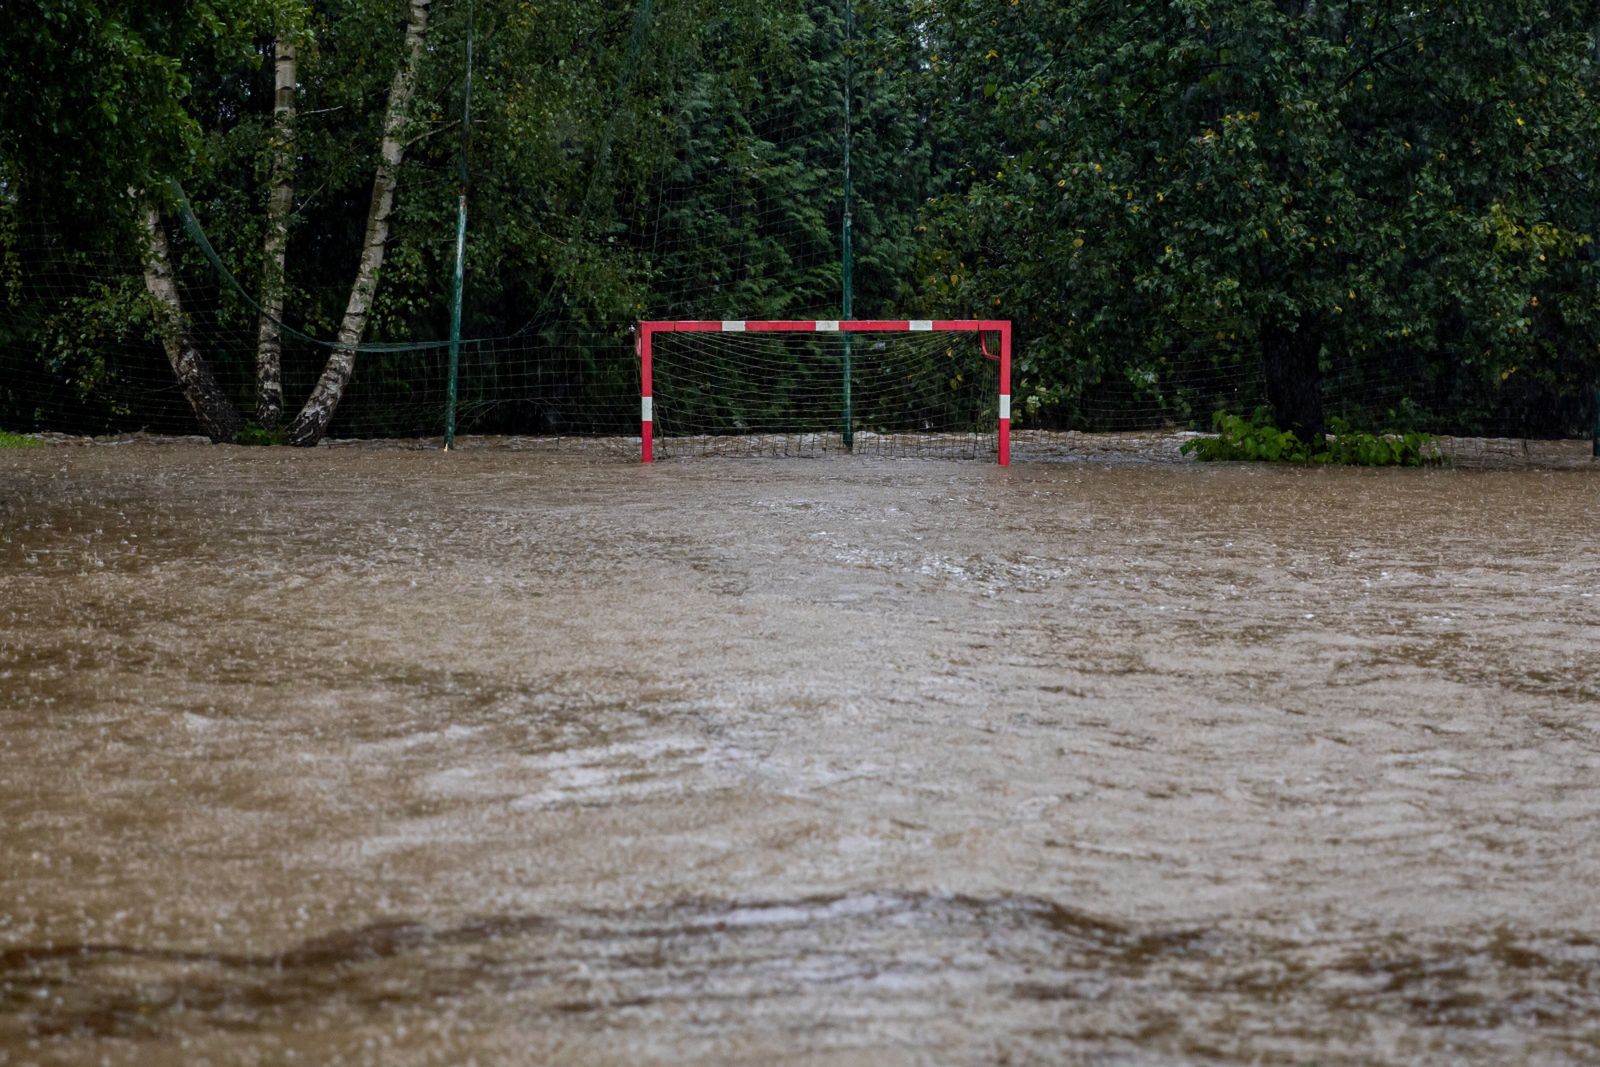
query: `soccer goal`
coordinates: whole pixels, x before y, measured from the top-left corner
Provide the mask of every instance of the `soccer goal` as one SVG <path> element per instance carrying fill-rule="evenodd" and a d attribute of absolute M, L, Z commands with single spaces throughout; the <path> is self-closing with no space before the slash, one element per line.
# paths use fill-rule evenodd
<path fill-rule="evenodd" d="M 642 462 L 682 454 L 804 455 L 833 451 L 901 456 L 994 457 L 1001 466 L 1009 465 L 1011 324 L 1004 320 L 688 320 L 640 322 L 636 341 L 640 365 Z"/>

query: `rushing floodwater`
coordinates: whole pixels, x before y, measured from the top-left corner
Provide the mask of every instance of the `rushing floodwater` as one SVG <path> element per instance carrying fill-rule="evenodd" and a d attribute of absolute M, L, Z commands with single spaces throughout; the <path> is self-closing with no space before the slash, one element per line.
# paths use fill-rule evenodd
<path fill-rule="evenodd" d="M 983 1063 L 1550 1064 L 1600 1061 L 1600 471 L 1351 471 L 1160 464 L 988 464 L 905 461 L 680 461 L 647 468 L 580 450 L 243 449 L 139 444 L 0 454 L 0 1063 Z"/>

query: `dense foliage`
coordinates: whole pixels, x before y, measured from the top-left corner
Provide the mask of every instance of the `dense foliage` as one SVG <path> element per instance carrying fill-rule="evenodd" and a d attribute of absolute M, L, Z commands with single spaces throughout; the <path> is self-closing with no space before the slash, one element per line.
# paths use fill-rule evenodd
<path fill-rule="evenodd" d="M 1142 419 L 1196 425 L 1220 405 L 1268 401 L 1277 424 L 1309 441 L 1341 417 L 1361 427 L 1564 434 L 1587 431 L 1600 371 L 1600 206 L 1592 191 L 1600 148 L 1600 14 L 1580 0 L 1514 0 L 1402 6 L 1298 0 L 1177 0 L 1140 6 L 1065 0 L 855 0 L 850 26 L 843 0 L 638 0 L 626 5 L 437 0 L 409 121 L 393 229 L 367 337 L 380 342 L 444 336 L 461 178 L 471 199 L 466 318 L 469 333 L 539 345 L 564 391 L 621 391 L 618 365 L 603 364 L 637 317 L 837 315 L 844 88 L 850 84 L 856 313 L 1006 316 L 1018 322 L 1017 414 L 1037 422 L 1096 427 L 1136 409 Z M 39 424 L 43 388 L 108 424 L 130 405 L 117 345 L 152 342 L 156 323 L 137 273 L 136 197 L 163 197 L 181 277 L 212 286 L 211 336 L 250 338 L 261 281 L 276 41 L 299 47 L 294 201 L 285 272 L 285 320 L 315 338 L 336 333 L 362 238 L 386 93 L 402 55 L 404 0 L 22 0 L 0 22 L 0 300 L 0 351 L 45 368 L 44 386 L 0 385 L 0 423 Z M 239 289 L 226 286 L 176 225 L 165 180 L 179 178 Z M 251 346 L 214 343 L 206 354 L 243 406 L 251 381 Z M 65 292 L 29 288 L 45 257 L 80 256 L 83 284 Z M 414 354 L 363 353 L 360 375 L 406 382 L 420 373 Z M 467 34 L 475 41 L 470 130 L 461 127 Z M 285 363 L 286 392 L 305 391 L 317 362 Z M 372 425 L 399 432 L 438 428 L 399 413 Z"/>
<path fill-rule="evenodd" d="M 1259 358 L 1279 421 L 1307 437 L 1326 425 L 1320 383 L 1365 368 L 1415 376 L 1416 398 L 1461 423 L 1494 422 L 1498 406 L 1531 400 L 1542 409 L 1525 420 L 1548 432 L 1571 431 L 1577 419 L 1557 398 L 1579 396 L 1596 373 L 1599 204 L 1591 193 L 1599 151 L 1600 16 L 1592 4 L 1513 0 L 1414 5 L 1268 0 L 1117 5 L 1075 0 L 1047 4 L 946 0 L 938 5 L 948 41 L 938 58 L 960 128 L 983 131 L 963 144 L 964 184 L 946 193 L 935 213 L 941 237 L 930 251 L 930 280 L 953 306 L 997 299 L 1013 310 L 1030 340 L 1023 381 L 1035 402 L 1068 404 L 1103 377 L 1150 375 L 1197 344 Z"/>

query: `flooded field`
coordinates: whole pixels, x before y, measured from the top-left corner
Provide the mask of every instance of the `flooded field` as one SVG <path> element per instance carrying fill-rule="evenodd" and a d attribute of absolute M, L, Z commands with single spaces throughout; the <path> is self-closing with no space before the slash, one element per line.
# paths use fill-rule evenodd
<path fill-rule="evenodd" d="M 142 443 L 0 452 L 0 1064 L 501 1063 L 1571 1064 L 1600 1062 L 1600 469 L 1368 471 L 1140 462 L 1126 456 L 1012 466 L 908 460 L 680 460 L 643 468 L 605 449 L 336 447 L 304 451 Z"/>

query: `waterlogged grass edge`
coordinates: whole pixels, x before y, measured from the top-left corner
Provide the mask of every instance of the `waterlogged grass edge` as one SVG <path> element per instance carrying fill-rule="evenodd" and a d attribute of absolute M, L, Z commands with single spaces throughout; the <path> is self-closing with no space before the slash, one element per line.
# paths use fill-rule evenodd
<path fill-rule="evenodd" d="M 1258 408 L 1249 418 L 1218 410 L 1213 416 L 1212 428 L 1216 436 L 1199 438 L 1184 443 L 1179 451 L 1202 461 L 1247 461 L 1318 465 L 1393 466 L 1414 467 L 1443 465 L 1445 460 L 1435 435 L 1416 432 L 1369 433 L 1353 431 L 1342 418 L 1330 419 L 1329 432 L 1318 448 L 1300 440 L 1293 432 L 1275 427 L 1266 408 Z"/>
<path fill-rule="evenodd" d="M 0 429 L 0 449 L 11 448 L 29 448 L 42 447 L 42 442 L 32 437 L 8 432 Z"/>

